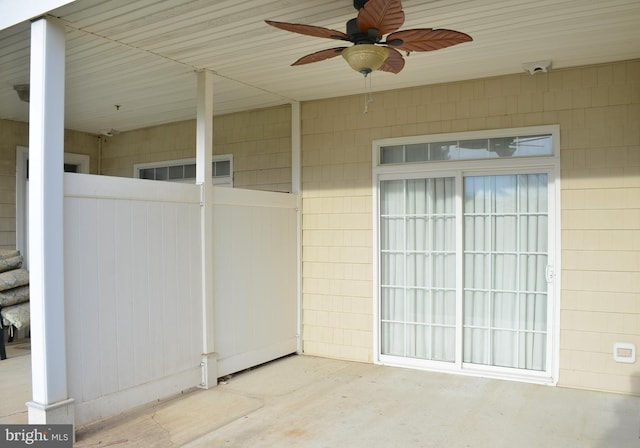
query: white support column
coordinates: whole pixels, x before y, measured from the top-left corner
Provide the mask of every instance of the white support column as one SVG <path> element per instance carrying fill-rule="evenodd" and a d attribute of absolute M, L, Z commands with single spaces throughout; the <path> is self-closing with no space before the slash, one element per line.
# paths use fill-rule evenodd
<path fill-rule="evenodd" d="M 65 30 L 63 25 L 47 18 L 42 18 L 32 22 L 31 29 L 29 152 L 30 177 L 29 196 L 29 239 L 32 382 L 32 401 L 27 403 L 29 424 L 74 424 L 73 400 L 67 396 L 64 283 L 63 218 L 64 112 L 65 70 Z"/>
<path fill-rule="evenodd" d="M 211 201 L 213 193 L 212 174 L 213 130 L 213 74 L 206 70 L 197 72 L 196 171 L 196 183 L 201 186 L 201 219 L 202 301 L 203 333 L 202 366 L 202 380 L 200 387 L 207 389 L 217 385 L 217 355 L 215 351 L 214 330 L 214 302 L 212 282 L 213 274 L 213 217 Z"/>
<path fill-rule="evenodd" d="M 297 319 L 297 353 L 301 354 L 303 352 L 302 339 L 302 226 L 301 167 L 301 126 L 300 103 L 294 100 L 291 104 L 291 155 L 292 193 L 296 195 L 297 200 L 296 215 L 297 218 L 296 227 L 297 236 L 296 241 L 296 289 Z"/>

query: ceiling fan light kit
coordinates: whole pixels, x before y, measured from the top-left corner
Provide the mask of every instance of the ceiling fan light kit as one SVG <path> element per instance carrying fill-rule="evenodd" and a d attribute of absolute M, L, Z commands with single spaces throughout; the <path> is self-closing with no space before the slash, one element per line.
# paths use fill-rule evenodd
<path fill-rule="evenodd" d="M 361 73 L 366 76 L 373 71 L 378 70 L 389 56 L 389 50 L 388 48 L 371 44 L 359 44 L 344 49 L 341 54 L 353 70 Z"/>

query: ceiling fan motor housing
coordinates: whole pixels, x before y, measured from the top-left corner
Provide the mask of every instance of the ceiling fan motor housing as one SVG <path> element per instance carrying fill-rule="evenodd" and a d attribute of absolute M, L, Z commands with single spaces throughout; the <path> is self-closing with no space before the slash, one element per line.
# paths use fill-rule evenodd
<path fill-rule="evenodd" d="M 381 38 L 380 34 L 378 29 L 374 28 L 369 28 L 366 33 L 362 31 L 359 27 L 357 23 L 357 19 L 355 18 L 349 20 L 346 25 L 346 33 L 350 38 L 353 43 L 358 44 L 374 44 L 380 42 Z"/>

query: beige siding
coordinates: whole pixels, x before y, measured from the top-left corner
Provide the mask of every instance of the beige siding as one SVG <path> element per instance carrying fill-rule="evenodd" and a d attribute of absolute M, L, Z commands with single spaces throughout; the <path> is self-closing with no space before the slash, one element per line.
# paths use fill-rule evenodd
<path fill-rule="evenodd" d="M 15 249 L 16 241 L 16 150 L 18 146 L 28 147 L 28 124 L 14 121 L 0 120 L 0 248 Z M 90 169 L 92 173 L 97 173 L 97 162 L 98 144 L 97 137 L 89 134 L 66 130 L 65 135 L 65 152 L 90 155 Z"/>
<path fill-rule="evenodd" d="M 363 96 L 309 102 L 302 105 L 303 221 L 303 331 L 305 353 L 368 362 L 372 361 L 372 251 L 371 144 L 374 139 L 425 134 L 555 124 L 560 124 L 561 139 L 562 273 L 560 384 L 566 386 L 640 394 L 640 362 L 625 364 L 613 362 L 613 342 L 633 342 L 640 349 L 640 60 L 555 71 L 533 76 L 526 74 L 377 93 L 367 115 L 363 114 Z"/>
<path fill-rule="evenodd" d="M 264 190 L 289 192 L 291 188 L 291 118 L 290 105 L 273 108 L 214 117 L 214 154 L 233 154 L 234 174 L 234 185 L 238 187 Z M 103 146 L 102 174 L 123 177 L 132 177 L 134 164 L 190 158 L 195 158 L 196 124 L 193 120 L 127 132 L 105 139 Z"/>

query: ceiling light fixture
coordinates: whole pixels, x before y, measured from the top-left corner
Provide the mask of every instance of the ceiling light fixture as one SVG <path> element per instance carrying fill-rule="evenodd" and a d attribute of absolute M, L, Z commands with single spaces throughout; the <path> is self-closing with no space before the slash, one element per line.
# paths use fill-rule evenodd
<path fill-rule="evenodd" d="M 371 77 L 369 77 L 369 84 L 367 87 L 367 76 L 374 71 L 380 68 L 389 56 L 389 48 L 370 44 L 357 44 L 342 50 L 342 55 L 352 69 L 364 75 L 365 84 L 365 100 L 363 113 L 366 114 L 368 113 L 369 104 L 373 102 L 371 82 Z"/>
<path fill-rule="evenodd" d="M 28 84 L 21 84 L 17 85 L 12 86 L 17 93 L 20 100 L 28 103 L 30 99 L 30 85 Z"/>
<path fill-rule="evenodd" d="M 389 55 L 389 48 L 370 44 L 360 44 L 345 48 L 342 52 L 343 57 L 351 67 L 353 69 L 361 73 L 366 77 L 370 73 L 380 68 Z"/>

